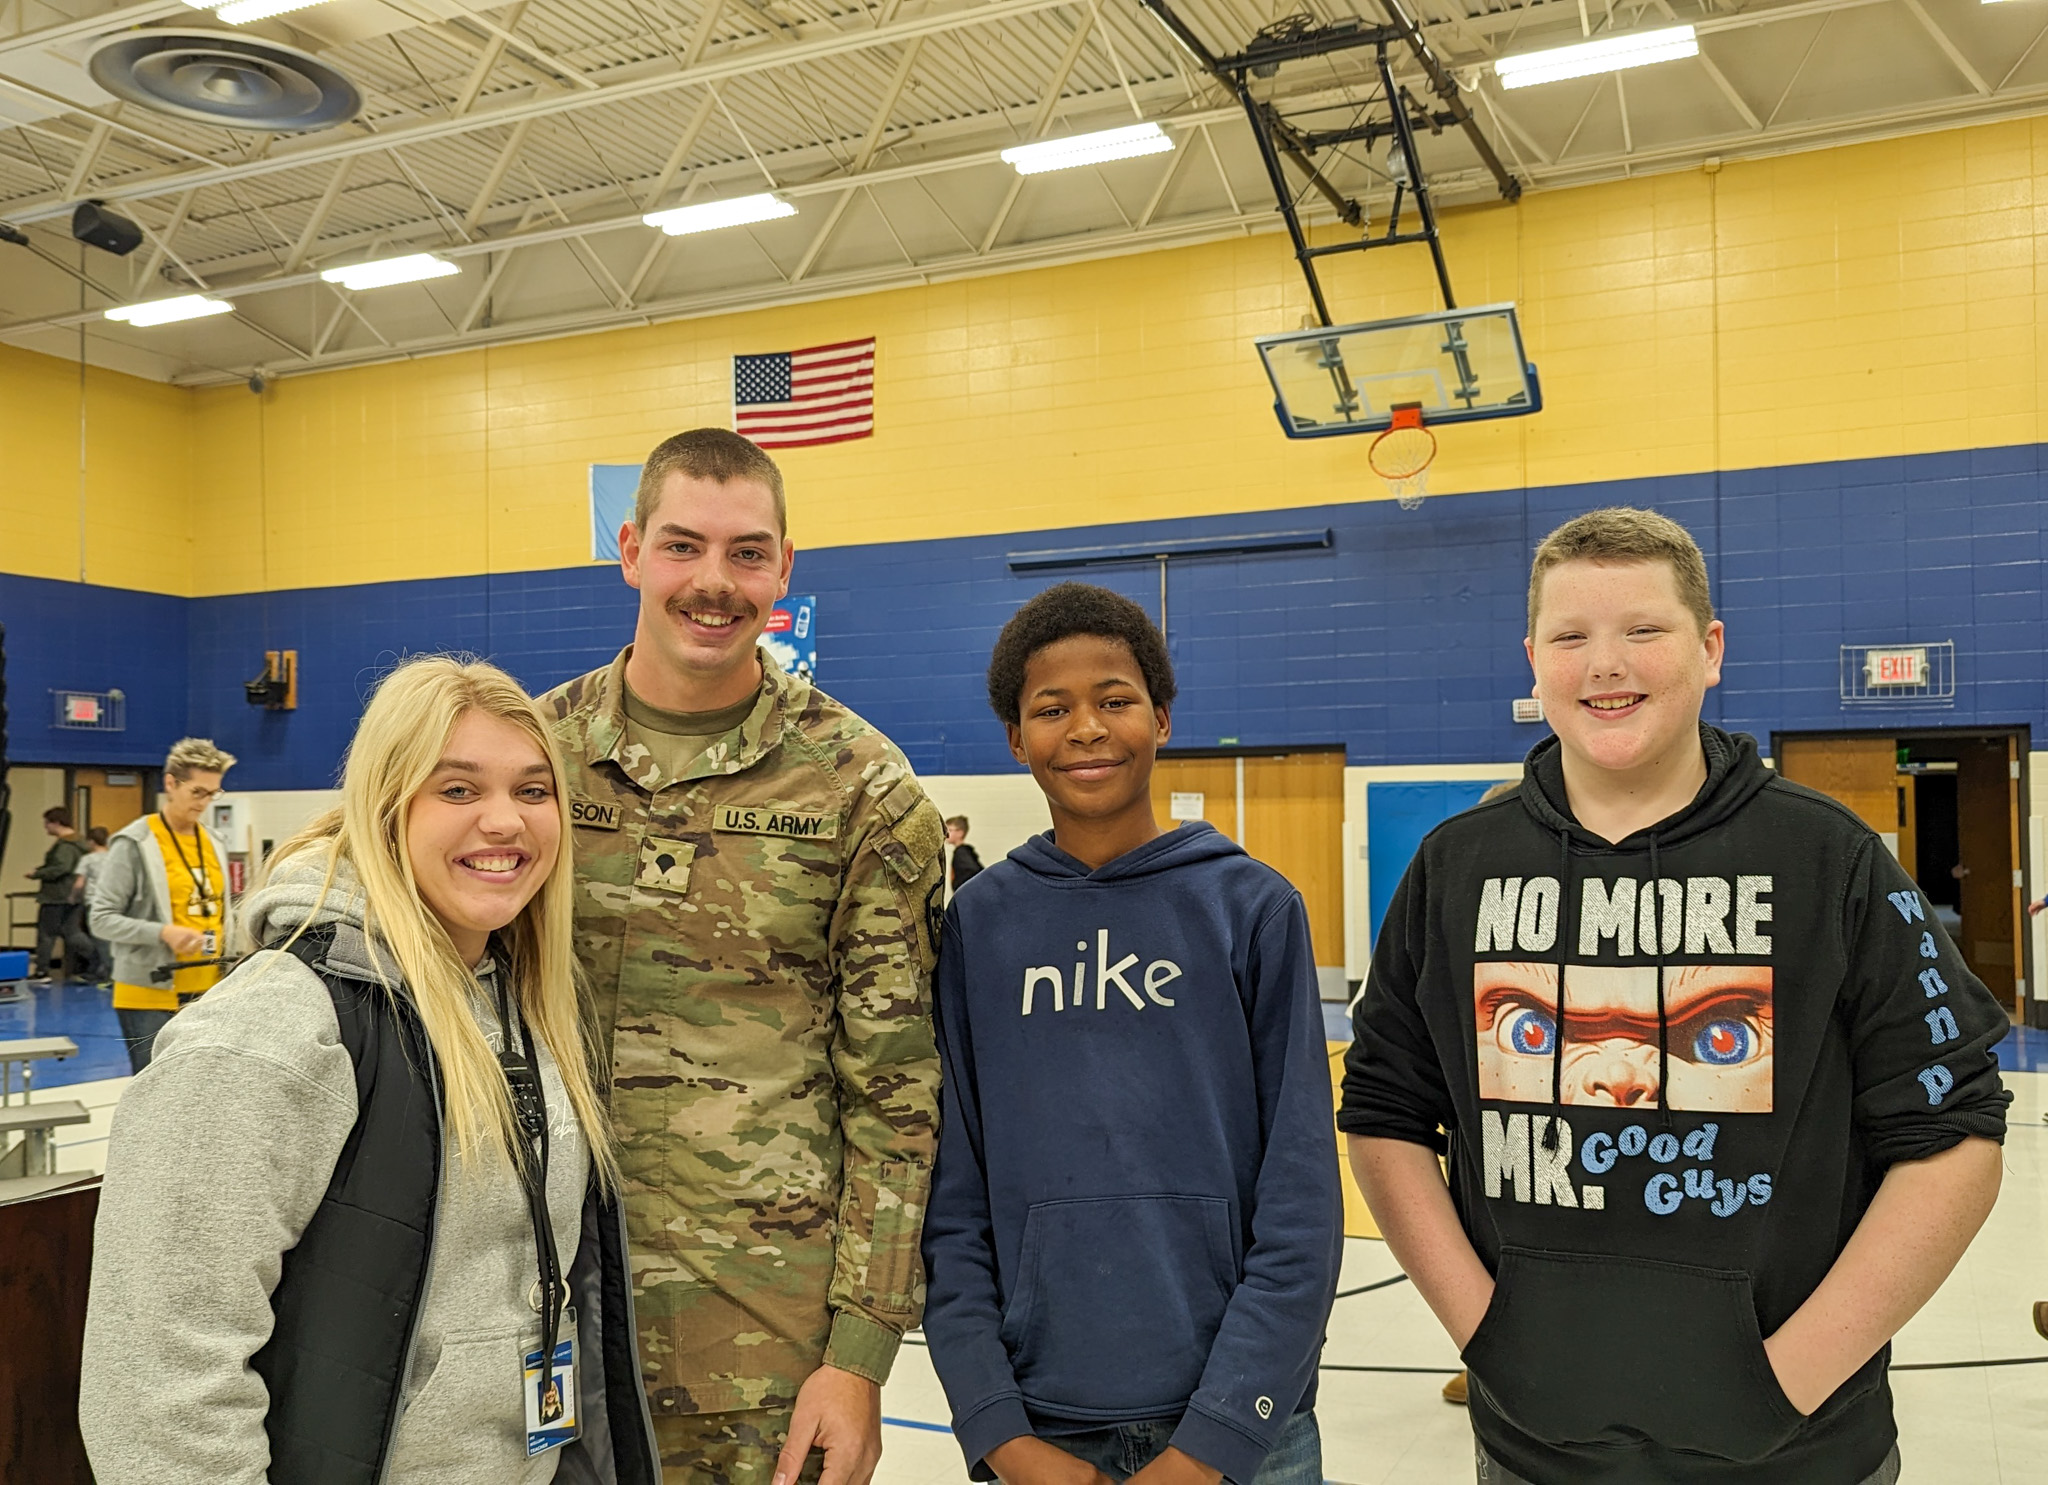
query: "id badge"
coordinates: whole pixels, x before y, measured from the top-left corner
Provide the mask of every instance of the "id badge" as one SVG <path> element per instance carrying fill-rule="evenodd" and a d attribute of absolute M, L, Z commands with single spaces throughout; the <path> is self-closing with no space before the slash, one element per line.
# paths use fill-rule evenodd
<path fill-rule="evenodd" d="M 575 1342 L 575 1316 L 572 1310 L 563 1311 L 561 1328 L 551 1365 L 542 1367 L 542 1352 L 537 1348 L 525 1354 L 522 1368 L 527 1457 L 532 1457 L 578 1438 L 581 1429 L 576 1415 Z"/>

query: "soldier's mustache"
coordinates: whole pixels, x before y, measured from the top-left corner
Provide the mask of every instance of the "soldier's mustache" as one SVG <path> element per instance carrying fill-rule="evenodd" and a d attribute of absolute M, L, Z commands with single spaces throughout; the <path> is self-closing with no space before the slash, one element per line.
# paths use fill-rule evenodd
<path fill-rule="evenodd" d="M 752 619 L 756 613 L 754 606 L 743 601 L 737 602 L 727 599 L 714 599 L 698 595 L 691 596 L 670 601 L 669 610 L 680 613 L 719 613 L 742 619 Z"/>

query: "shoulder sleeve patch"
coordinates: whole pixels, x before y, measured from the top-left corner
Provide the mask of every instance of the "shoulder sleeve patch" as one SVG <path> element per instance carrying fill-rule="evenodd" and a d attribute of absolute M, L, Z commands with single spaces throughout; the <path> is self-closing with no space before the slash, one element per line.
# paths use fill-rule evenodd
<path fill-rule="evenodd" d="M 920 794 L 914 803 L 889 826 L 889 833 L 903 848 L 904 865 L 897 868 L 907 881 L 919 876 L 938 853 L 944 841 L 944 824 L 938 808 Z M 900 786 L 896 794 L 902 793 L 905 786 Z"/>

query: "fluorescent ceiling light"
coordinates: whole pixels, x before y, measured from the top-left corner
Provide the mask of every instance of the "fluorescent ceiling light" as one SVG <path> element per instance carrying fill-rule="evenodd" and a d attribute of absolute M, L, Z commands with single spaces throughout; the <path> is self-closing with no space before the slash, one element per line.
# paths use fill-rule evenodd
<path fill-rule="evenodd" d="M 216 16 L 227 24 L 240 25 L 313 7 L 325 0 L 233 0 L 233 3 L 217 5 Z M 212 5 L 186 0 L 187 4 L 197 9 L 216 8 Z"/>
<path fill-rule="evenodd" d="M 459 265 L 429 253 L 420 253 L 401 257 L 323 270 L 320 277 L 326 282 L 339 284 L 351 290 L 364 290 L 455 275 L 460 272 Z"/>
<path fill-rule="evenodd" d="M 1697 55 L 1699 50 L 1694 26 L 1684 25 L 1651 31 L 1611 36 L 1588 42 L 1498 59 L 1494 65 L 1501 87 L 1509 89 L 1609 72 Z"/>
<path fill-rule="evenodd" d="M 232 312 L 234 307 L 231 302 L 210 298 L 203 295 L 187 295 L 173 298 L 107 309 L 104 313 L 105 318 L 141 327 L 152 326 Z"/>
<path fill-rule="evenodd" d="M 1170 151 L 1175 147 L 1170 137 L 1155 123 L 1146 123 L 1055 140 L 1040 141 L 1003 150 L 1000 157 L 1023 175 L 1027 175 Z"/>
<path fill-rule="evenodd" d="M 671 237 L 789 217 L 797 214 L 796 206 L 768 193 L 762 193 L 745 197 L 694 204 L 646 214 L 642 219 L 645 224 L 657 227 Z"/>

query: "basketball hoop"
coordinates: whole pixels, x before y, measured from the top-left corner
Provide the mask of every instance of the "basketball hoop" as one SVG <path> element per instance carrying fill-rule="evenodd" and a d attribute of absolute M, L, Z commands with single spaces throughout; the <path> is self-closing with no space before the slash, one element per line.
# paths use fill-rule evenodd
<path fill-rule="evenodd" d="M 1427 493 L 1427 473 L 1437 451 L 1436 437 L 1425 427 L 1420 402 L 1394 403 L 1389 427 L 1374 438 L 1368 450 L 1368 462 L 1374 473 L 1384 480 L 1403 510 L 1419 509 Z"/>

